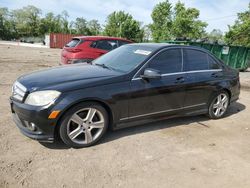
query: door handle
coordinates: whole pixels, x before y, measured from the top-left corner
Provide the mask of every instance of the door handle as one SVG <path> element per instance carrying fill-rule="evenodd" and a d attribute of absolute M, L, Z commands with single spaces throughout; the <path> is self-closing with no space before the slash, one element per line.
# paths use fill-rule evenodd
<path fill-rule="evenodd" d="M 218 73 L 213 73 L 212 72 L 211 77 L 218 78 L 219 77 Z"/>
<path fill-rule="evenodd" d="M 175 84 L 176 83 L 183 83 L 185 81 L 184 77 L 180 77 L 176 78 Z"/>

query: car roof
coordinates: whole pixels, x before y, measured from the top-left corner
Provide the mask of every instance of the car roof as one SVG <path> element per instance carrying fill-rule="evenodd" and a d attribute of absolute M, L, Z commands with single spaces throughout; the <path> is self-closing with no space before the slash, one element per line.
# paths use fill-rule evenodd
<path fill-rule="evenodd" d="M 117 37 L 103 36 L 77 36 L 72 38 L 84 39 L 82 40 L 86 39 L 84 40 L 97 40 L 106 39 L 117 40 L 121 40 L 131 42 L 133 42 L 127 39 Z"/>
<path fill-rule="evenodd" d="M 174 44 L 166 43 L 133 43 L 131 44 L 127 44 L 129 45 L 141 47 L 144 47 L 149 48 L 155 51 L 165 48 L 170 47 L 179 47 L 184 48 L 195 49 L 200 50 L 204 52 L 210 53 L 209 51 L 203 48 L 195 46 L 185 45 Z"/>

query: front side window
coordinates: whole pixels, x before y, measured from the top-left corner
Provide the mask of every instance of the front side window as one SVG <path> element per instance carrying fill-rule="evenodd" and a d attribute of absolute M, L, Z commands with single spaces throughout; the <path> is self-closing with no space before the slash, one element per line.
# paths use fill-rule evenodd
<path fill-rule="evenodd" d="M 183 55 L 184 67 L 184 71 L 188 71 L 203 70 L 208 70 L 208 63 L 207 54 L 201 51 L 197 50 L 187 49 L 183 49 Z"/>
<path fill-rule="evenodd" d="M 151 60 L 149 64 L 149 68 L 155 69 L 160 71 L 162 74 L 171 73 L 181 72 L 182 70 L 182 56 L 181 49 L 171 49 L 161 52 L 155 57 Z"/>

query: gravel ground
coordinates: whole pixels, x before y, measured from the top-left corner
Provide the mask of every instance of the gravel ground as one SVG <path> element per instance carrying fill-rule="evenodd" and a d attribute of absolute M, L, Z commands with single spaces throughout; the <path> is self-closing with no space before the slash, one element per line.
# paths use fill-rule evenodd
<path fill-rule="evenodd" d="M 25 73 L 58 65 L 60 58 L 60 50 L 56 49 L 31 48 L 16 46 L 0 45 L 0 174 L 0 187 L 28 187 L 32 188 L 53 187 L 143 187 L 175 187 L 179 188 L 188 187 L 193 188 L 197 187 L 220 188 L 250 187 L 250 124 L 249 120 L 250 92 L 246 87 L 242 88 L 240 99 L 236 104 L 231 105 L 226 118 L 218 120 L 210 120 L 205 116 L 178 118 L 107 133 L 105 137 L 97 146 L 81 149 L 66 148 L 60 141 L 53 144 L 42 144 L 25 137 L 21 134 L 12 121 L 8 100 L 11 93 L 11 86 L 15 79 Z M 245 87 L 250 81 L 250 73 L 241 73 L 241 80 Z"/>

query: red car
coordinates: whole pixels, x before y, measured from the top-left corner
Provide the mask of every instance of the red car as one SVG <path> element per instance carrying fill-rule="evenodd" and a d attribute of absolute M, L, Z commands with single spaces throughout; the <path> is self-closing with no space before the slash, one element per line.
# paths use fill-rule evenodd
<path fill-rule="evenodd" d="M 61 64 L 70 64 L 87 62 L 88 63 L 102 55 L 122 45 L 132 43 L 132 41 L 121 38 L 110 37 L 104 36 L 83 36 L 81 37 L 75 37 L 67 44 L 65 46 L 62 51 L 61 56 Z"/>

